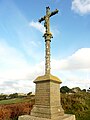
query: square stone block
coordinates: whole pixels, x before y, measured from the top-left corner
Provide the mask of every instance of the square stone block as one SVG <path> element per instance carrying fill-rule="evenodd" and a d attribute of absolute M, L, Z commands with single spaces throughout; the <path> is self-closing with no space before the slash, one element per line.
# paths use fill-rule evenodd
<path fill-rule="evenodd" d="M 17 120 L 76 120 L 75 117 L 75 115 L 65 114 L 62 116 L 61 116 L 54 118 L 50 119 L 37 117 L 32 116 L 28 115 L 19 116 L 19 119 Z"/>

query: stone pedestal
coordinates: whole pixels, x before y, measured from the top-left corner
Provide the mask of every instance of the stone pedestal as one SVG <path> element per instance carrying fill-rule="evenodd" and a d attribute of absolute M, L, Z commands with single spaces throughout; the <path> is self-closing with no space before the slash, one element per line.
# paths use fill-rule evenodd
<path fill-rule="evenodd" d="M 20 115 L 19 120 L 75 120 L 75 116 L 73 115 L 68 115 L 64 114 L 64 111 L 61 105 L 60 98 L 60 86 L 61 80 L 58 78 L 50 74 L 48 76 L 48 74 L 46 75 L 37 77 L 35 81 L 33 82 L 36 84 L 35 99 L 35 105 L 34 105 L 32 110 L 31 111 L 31 115 L 27 115 L 21 116 Z"/>
<path fill-rule="evenodd" d="M 60 85 L 61 81 L 56 77 L 52 75 L 48 74 L 50 75 L 39 76 L 38 78 L 35 78 L 37 79 L 33 82 L 36 83 L 36 87 L 35 100 L 35 104 L 31 112 L 31 116 L 39 117 L 44 118 L 52 118 L 62 115 L 64 115 L 64 110 L 63 110 L 61 105 L 60 102 Z"/>

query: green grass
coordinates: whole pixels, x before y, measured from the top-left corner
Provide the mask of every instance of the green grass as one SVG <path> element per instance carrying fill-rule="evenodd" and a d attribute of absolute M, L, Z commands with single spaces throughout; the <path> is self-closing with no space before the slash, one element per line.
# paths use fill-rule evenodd
<path fill-rule="evenodd" d="M 90 111 L 89 110 L 85 112 L 81 112 L 83 113 L 80 115 L 75 116 L 77 117 L 77 120 L 90 120 Z"/>
<path fill-rule="evenodd" d="M 30 102 L 30 97 L 29 99 L 27 98 L 16 98 L 12 99 L 6 100 L 1 100 L 0 103 L 0 105 L 11 104 L 19 103 L 26 102 Z"/>

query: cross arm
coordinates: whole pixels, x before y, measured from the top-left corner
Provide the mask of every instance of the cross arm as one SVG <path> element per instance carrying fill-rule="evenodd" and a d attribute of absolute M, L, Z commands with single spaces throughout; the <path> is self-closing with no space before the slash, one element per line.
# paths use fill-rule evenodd
<path fill-rule="evenodd" d="M 60 11 L 56 9 L 55 11 L 51 12 L 50 17 L 58 13 Z"/>
<path fill-rule="evenodd" d="M 43 17 L 37 21 L 41 22 L 40 23 L 45 20 L 45 16 Z"/>

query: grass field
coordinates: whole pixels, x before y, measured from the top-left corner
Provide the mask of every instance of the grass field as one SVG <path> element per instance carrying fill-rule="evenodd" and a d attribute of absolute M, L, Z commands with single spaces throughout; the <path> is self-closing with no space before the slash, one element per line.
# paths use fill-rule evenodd
<path fill-rule="evenodd" d="M 32 100 L 29 98 L 13 98 L 15 99 L 2 100 L 0 101 L 0 105 L 10 104 L 19 103 L 26 102 L 30 102 Z"/>
<path fill-rule="evenodd" d="M 18 120 L 18 116 L 29 114 L 30 114 L 30 112 L 34 104 L 35 104 L 34 99 L 32 99 L 29 97 L 30 98 L 26 97 L 28 98 L 17 98 L 6 100 L 4 100 L 0 101 L 0 120 Z"/>

